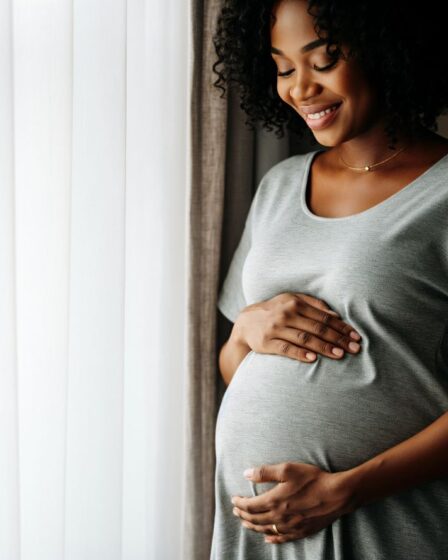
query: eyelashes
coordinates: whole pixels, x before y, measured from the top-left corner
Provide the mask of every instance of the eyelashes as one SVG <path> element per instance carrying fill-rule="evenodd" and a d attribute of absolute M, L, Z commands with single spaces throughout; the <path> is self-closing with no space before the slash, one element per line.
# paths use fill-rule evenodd
<path fill-rule="evenodd" d="M 323 67 L 319 67 L 315 65 L 313 65 L 313 70 L 315 70 L 319 72 L 324 72 L 328 70 L 329 70 L 336 65 L 337 61 L 337 60 L 330 63 L 330 64 Z M 287 77 L 294 71 L 292 70 L 288 70 L 290 71 L 280 73 L 279 71 L 277 74 L 278 77 Z"/>

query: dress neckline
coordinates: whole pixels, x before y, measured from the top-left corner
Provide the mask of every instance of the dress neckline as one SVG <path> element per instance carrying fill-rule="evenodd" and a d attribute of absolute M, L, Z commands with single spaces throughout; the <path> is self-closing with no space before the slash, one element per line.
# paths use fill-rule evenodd
<path fill-rule="evenodd" d="M 336 217 L 329 217 L 319 216 L 313 213 L 309 208 L 306 201 L 307 189 L 311 169 L 311 165 L 315 157 L 319 153 L 327 150 L 320 148 L 306 154 L 306 158 L 300 188 L 300 200 L 302 211 L 311 219 L 322 222 L 335 222 L 355 220 L 369 216 L 394 203 L 398 198 L 402 197 L 414 188 L 433 171 L 439 168 L 443 163 L 448 162 L 448 153 L 441 157 L 423 172 L 409 183 L 393 194 L 382 201 L 360 212 L 346 216 Z"/>

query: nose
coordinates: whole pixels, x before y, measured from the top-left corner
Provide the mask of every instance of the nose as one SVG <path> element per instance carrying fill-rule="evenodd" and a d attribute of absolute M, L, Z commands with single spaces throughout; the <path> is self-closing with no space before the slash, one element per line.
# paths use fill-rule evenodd
<path fill-rule="evenodd" d="M 311 80 L 305 72 L 301 75 L 297 74 L 297 78 L 291 88 L 289 93 L 292 100 L 294 100 L 296 103 L 305 99 L 317 97 L 315 96 L 319 93 L 318 91 L 319 85 L 315 83 L 312 79 Z"/>

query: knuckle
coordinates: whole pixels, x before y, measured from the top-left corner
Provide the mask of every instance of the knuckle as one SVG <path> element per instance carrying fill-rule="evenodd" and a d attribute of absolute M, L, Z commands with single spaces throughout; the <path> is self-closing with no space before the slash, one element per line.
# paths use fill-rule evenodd
<path fill-rule="evenodd" d="M 328 342 L 323 342 L 322 345 L 321 349 L 323 353 L 332 354 L 332 350 L 333 344 L 332 344 Z"/>
<path fill-rule="evenodd" d="M 331 314 L 325 311 L 321 311 L 321 316 L 320 321 L 325 324 L 329 324 L 331 320 L 333 317 Z"/>
<path fill-rule="evenodd" d="M 326 334 L 328 332 L 329 328 L 329 326 L 325 324 L 317 322 L 314 326 L 314 331 L 318 336 L 322 336 Z"/>
<path fill-rule="evenodd" d="M 286 462 L 281 466 L 280 473 L 280 474 L 283 480 L 284 479 L 289 478 L 292 473 L 292 465 L 290 462 Z"/>
<path fill-rule="evenodd" d="M 304 345 L 308 344 L 311 340 L 312 336 L 309 332 L 305 331 L 299 331 L 298 335 L 297 336 L 299 344 Z"/>
<path fill-rule="evenodd" d="M 343 335 L 340 335 L 339 337 L 338 335 L 335 341 L 335 344 L 342 347 L 348 347 L 349 341 L 347 337 Z"/>
<path fill-rule="evenodd" d="M 290 343 L 285 341 L 281 341 L 279 344 L 279 348 L 282 355 L 283 354 L 287 355 L 291 345 Z"/>
<path fill-rule="evenodd" d="M 292 309 L 287 305 L 286 306 L 278 310 L 275 315 L 276 322 L 279 326 L 283 326 L 294 314 L 294 310 Z"/>
<path fill-rule="evenodd" d="M 305 303 L 300 297 L 296 296 L 295 296 L 292 301 L 292 307 L 296 312 L 299 311 L 304 308 Z"/>
<path fill-rule="evenodd" d="M 349 333 L 353 330 L 355 330 L 351 326 L 344 323 L 342 325 L 342 331 L 345 335 L 349 336 Z"/>

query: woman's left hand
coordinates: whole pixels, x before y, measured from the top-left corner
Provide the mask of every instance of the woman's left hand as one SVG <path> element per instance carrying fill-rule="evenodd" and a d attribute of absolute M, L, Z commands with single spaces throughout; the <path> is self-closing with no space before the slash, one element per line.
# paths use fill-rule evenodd
<path fill-rule="evenodd" d="M 253 469 L 253 475 L 246 478 L 257 483 L 278 481 L 276 486 L 264 493 L 254 497 L 233 497 L 234 514 L 239 516 L 244 526 L 257 532 L 265 534 L 267 542 L 280 543 L 303 538 L 319 531 L 332 523 L 339 517 L 356 509 L 354 502 L 354 491 L 349 482 L 346 471 L 331 473 L 311 464 L 287 462 L 273 465 L 263 465 Z M 276 524 L 278 530 L 281 535 L 276 535 L 272 524 Z"/>

